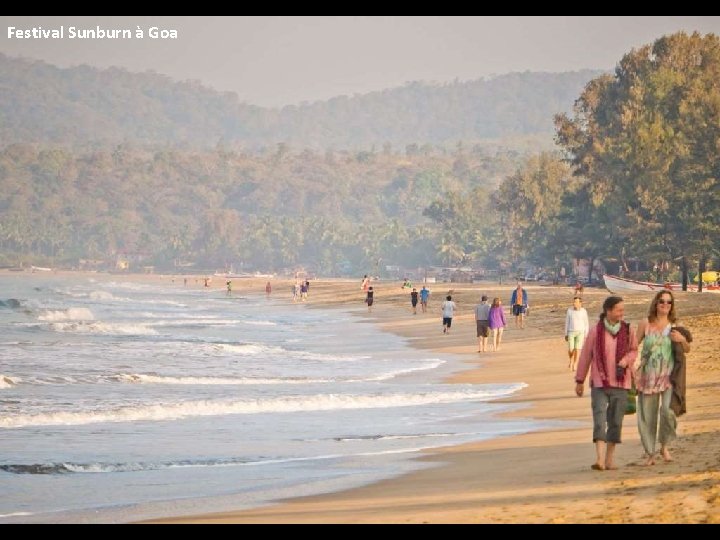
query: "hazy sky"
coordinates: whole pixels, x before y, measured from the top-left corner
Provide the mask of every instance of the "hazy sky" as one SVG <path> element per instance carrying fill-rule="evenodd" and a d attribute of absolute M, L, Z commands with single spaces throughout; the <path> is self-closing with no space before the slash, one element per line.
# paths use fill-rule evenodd
<path fill-rule="evenodd" d="M 590 68 L 611 69 L 628 50 L 678 30 L 720 33 L 720 17 L 297 17 L 25 17 L 1 16 L 0 53 L 42 59 L 56 65 L 69 66 L 84 63 L 100 67 L 121 66 L 133 71 L 155 70 L 177 79 L 197 79 L 216 89 L 235 91 L 241 100 L 260 105 L 275 106 L 384 89 L 417 80 L 438 81 L 465 80 L 515 71 L 563 71 Z M 178 39 L 97 40 L 68 39 L 68 27 L 96 28 L 147 29 L 152 26 L 178 30 Z M 65 25 L 65 39 L 9 39 L 7 27 L 52 29 Z"/>

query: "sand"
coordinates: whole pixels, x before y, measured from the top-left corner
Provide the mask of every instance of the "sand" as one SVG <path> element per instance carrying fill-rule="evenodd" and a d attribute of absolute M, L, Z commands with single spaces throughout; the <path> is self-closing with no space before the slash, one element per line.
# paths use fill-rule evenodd
<path fill-rule="evenodd" d="M 589 466 L 594 462 L 589 392 L 582 398 L 575 397 L 573 374 L 568 370 L 565 343 L 562 337 L 565 312 L 572 300 L 572 288 L 528 285 L 531 306 L 526 329 L 516 329 L 510 317 L 501 352 L 477 354 L 473 308 L 481 292 L 508 301 L 512 287 L 489 284 L 434 284 L 428 314 L 411 314 L 408 290 L 401 290 L 398 282 L 377 282 L 373 312 L 368 315 L 358 281 L 312 281 L 307 305 L 321 307 L 336 304 L 357 305 L 359 317 L 379 324 L 384 330 L 408 337 L 411 346 L 462 355 L 468 369 L 453 376 L 450 382 L 477 383 L 524 381 L 528 387 L 503 401 L 527 405 L 510 415 L 560 421 L 542 431 L 439 449 L 417 455 L 418 459 L 438 465 L 367 486 L 336 493 L 294 499 L 251 510 L 156 520 L 161 523 L 720 523 L 720 294 L 677 293 L 676 304 L 683 324 L 691 329 L 695 338 L 688 360 L 688 413 L 679 419 L 678 438 L 671 446 L 675 461 L 645 468 L 634 415 L 625 417 L 623 440 L 616 453 L 617 471 L 592 471 Z M 460 308 L 450 335 L 443 335 L 438 305 L 450 288 Z M 641 294 L 626 295 L 626 320 L 636 324 L 646 313 L 651 295 Z M 585 308 L 595 321 L 602 302 L 609 293 L 603 289 L 585 288 Z M 233 280 L 234 294 L 263 293 L 267 279 Z M 273 296 L 289 299 L 292 280 L 273 280 Z M 138 279 L 167 283 L 169 276 L 143 276 Z M 213 286 L 224 287 L 224 279 L 214 278 Z"/>

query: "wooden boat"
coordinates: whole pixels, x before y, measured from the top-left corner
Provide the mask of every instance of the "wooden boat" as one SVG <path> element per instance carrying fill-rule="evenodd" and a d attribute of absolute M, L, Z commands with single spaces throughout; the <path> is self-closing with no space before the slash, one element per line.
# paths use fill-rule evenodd
<path fill-rule="evenodd" d="M 682 284 L 669 282 L 661 283 L 639 281 L 610 275 L 603 275 L 605 286 L 611 293 L 620 293 L 629 291 L 650 292 L 656 292 L 661 290 L 682 291 Z M 707 285 L 703 287 L 703 292 L 709 292 L 720 293 L 720 287 L 715 285 Z M 687 290 L 691 292 L 697 292 L 698 288 L 696 284 L 688 284 Z"/>

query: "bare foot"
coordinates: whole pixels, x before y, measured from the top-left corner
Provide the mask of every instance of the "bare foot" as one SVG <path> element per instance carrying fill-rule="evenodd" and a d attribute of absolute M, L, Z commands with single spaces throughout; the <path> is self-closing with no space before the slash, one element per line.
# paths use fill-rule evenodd
<path fill-rule="evenodd" d="M 673 461 L 673 459 L 668 449 L 664 447 L 661 451 L 661 454 L 665 462 L 669 462 Z"/>
<path fill-rule="evenodd" d="M 648 456 L 645 462 L 644 463 L 645 466 L 651 466 L 655 464 L 654 456 Z"/>
<path fill-rule="evenodd" d="M 606 461 L 605 468 L 607 470 L 616 470 L 619 468 L 613 463 L 607 463 Z"/>
<path fill-rule="evenodd" d="M 596 463 L 595 463 L 590 466 L 590 468 L 593 470 L 605 470 L 605 469 L 604 465 Z"/>

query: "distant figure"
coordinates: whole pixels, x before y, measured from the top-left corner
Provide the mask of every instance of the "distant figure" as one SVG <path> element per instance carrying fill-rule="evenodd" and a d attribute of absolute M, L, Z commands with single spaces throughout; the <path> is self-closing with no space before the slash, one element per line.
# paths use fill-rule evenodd
<path fill-rule="evenodd" d="M 270 281 L 268 281 L 265 287 L 266 297 L 269 297 L 272 291 L 272 287 Z"/>
<path fill-rule="evenodd" d="M 367 293 L 365 301 L 368 307 L 368 312 L 371 312 L 374 299 L 374 294 L 373 287 L 370 286 L 367 291 Z"/>
<path fill-rule="evenodd" d="M 581 298 L 583 297 L 584 288 L 583 284 L 579 281 L 577 281 L 574 289 L 575 291 L 575 296 Z"/>
<path fill-rule="evenodd" d="M 305 281 L 306 291 L 306 298 L 308 294 L 309 296 L 310 281 L 308 280 Z"/>
<path fill-rule="evenodd" d="M 518 283 L 517 287 L 513 292 L 511 296 L 511 300 L 512 312 L 515 317 L 516 328 L 524 329 L 524 317 L 527 311 L 528 305 L 528 295 L 520 283 Z"/>
<path fill-rule="evenodd" d="M 420 292 L 420 301 L 423 314 L 424 313 L 426 313 L 427 309 L 428 301 L 431 291 L 424 286 L 423 286 Z"/>
<path fill-rule="evenodd" d="M 410 292 L 411 299 L 411 303 L 413 311 L 413 314 L 417 314 L 417 309 L 416 311 L 418 300 L 418 293 L 416 289 L 417 288 L 413 288 L 411 294 Z"/>
<path fill-rule="evenodd" d="M 499 351 L 502 339 L 503 332 L 506 325 L 506 321 L 500 298 L 494 298 L 488 317 L 488 322 L 489 328 L 492 332 L 492 341 L 491 343 L 493 351 Z"/>
<path fill-rule="evenodd" d="M 187 277 L 185 277 L 184 280 L 184 286 L 187 287 Z"/>
<path fill-rule="evenodd" d="M 301 290 L 301 288 L 299 282 L 294 283 L 293 292 L 293 302 L 297 301 L 300 296 Z"/>
<path fill-rule="evenodd" d="M 302 282 L 300 286 L 300 288 L 301 298 L 304 303 L 307 300 L 308 290 L 307 286 L 307 282 Z"/>
<path fill-rule="evenodd" d="M 586 309 L 582 307 L 582 299 L 576 296 L 573 301 L 573 307 L 567 309 L 565 327 L 565 340 L 568 344 L 568 368 L 575 371 L 579 355 L 589 331 L 589 323 Z"/>
<path fill-rule="evenodd" d="M 369 287 L 370 280 L 367 274 L 363 276 L 363 279 L 361 285 L 361 290 L 365 292 L 367 292 Z"/>
<path fill-rule="evenodd" d="M 227 290 L 227 294 L 229 297 L 232 293 L 232 282 L 233 281 L 229 280 L 226 283 Z"/>
<path fill-rule="evenodd" d="M 443 319 L 443 334 L 449 334 L 455 309 L 457 308 L 456 304 L 452 300 L 452 295 L 447 295 L 446 300 L 442 303 L 441 307 Z"/>
<path fill-rule="evenodd" d="M 486 352 L 487 339 L 489 334 L 489 316 L 491 307 L 487 302 L 488 298 L 486 295 L 482 295 L 481 299 L 481 303 L 476 306 L 475 311 L 475 315 L 478 343 L 478 352 Z"/>
<path fill-rule="evenodd" d="M 204 280 L 204 287 L 209 287 L 210 279 L 211 278 L 205 277 Z"/>
<path fill-rule="evenodd" d="M 412 288 L 412 285 L 410 281 L 406 278 L 405 277 L 402 287 L 403 289 L 408 288 Z"/>

